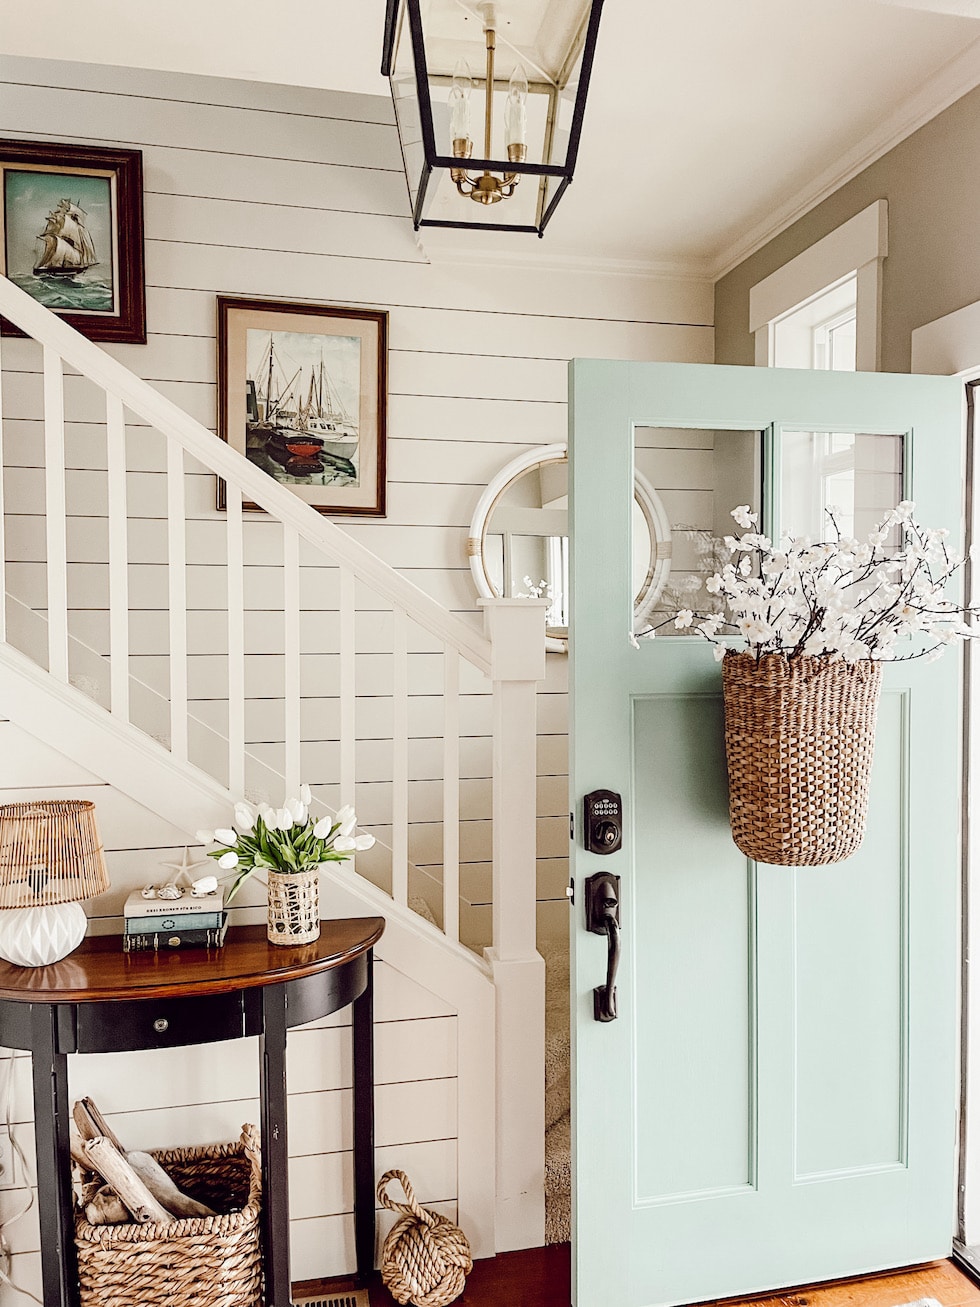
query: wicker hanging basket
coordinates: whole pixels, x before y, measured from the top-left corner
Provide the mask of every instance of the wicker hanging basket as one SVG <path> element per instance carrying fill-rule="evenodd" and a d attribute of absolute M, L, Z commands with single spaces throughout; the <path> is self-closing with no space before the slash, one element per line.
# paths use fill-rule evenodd
<path fill-rule="evenodd" d="M 152 1153 L 182 1190 L 217 1210 L 215 1216 L 176 1219 L 166 1224 L 91 1225 L 79 1211 L 74 1218 L 80 1307 L 253 1307 L 262 1300 L 262 1269 L 260 1221 L 261 1175 L 259 1136 L 255 1125 L 244 1125 L 239 1143 L 162 1151 Z M 99 1187 L 101 1180 L 75 1166 L 75 1177 L 80 1193 Z"/>
<path fill-rule="evenodd" d="M 740 851 L 758 861 L 781 866 L 824 865 L 844 860 L 858 850 L 864 835 L 882 664 L 803 656 L 790 660 L 783 654 L 769 654 L 757 659 L 754 653 L 729 651 L 723 660 L 723 678 L 726 752 L 729 782 L 729 809 L 733 838 Z"/>

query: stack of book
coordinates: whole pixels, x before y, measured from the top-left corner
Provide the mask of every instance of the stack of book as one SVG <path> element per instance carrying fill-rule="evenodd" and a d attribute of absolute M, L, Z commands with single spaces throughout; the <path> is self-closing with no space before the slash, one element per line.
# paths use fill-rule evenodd
<path fill-rule="evenodd" d="M 159 950 L 195 947 L 216 948 L 224 944 L 228 926 L 228 913 L 223 910 L 224 892 L 221 886 L 214 893 L 198 897 L 185 893 L 180 899 L 144 898 L 138 890 L 129 895 L 124 906 L 123 951 Z"/>

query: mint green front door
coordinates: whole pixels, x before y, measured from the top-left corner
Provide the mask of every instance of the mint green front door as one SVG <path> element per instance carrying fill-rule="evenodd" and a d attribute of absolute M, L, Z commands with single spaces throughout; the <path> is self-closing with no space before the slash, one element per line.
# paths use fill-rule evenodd
<path fill-rule="evenodd" d="M 575 1301 L 578 1307 L 646 1307 L 748 1293 L 944 1257 L 950 1251 L 954 1213 L 959 861 L 959 666 L 955 651 L 933 665 L 915 661 L 886 667 L 865 843 L 851 859 L 832 867 L 791 869 L 752 864 L 733 846 L 728 827 L 719 666 L 705 640 L 678 633 L 630 647 L 633 458 L 659 493 L 672 524 L 674 597 L 686 595 L 684 575 L 711 570 L 712 540 L 731 528 L 730 507 L 765 501 L 767 531 L 808 532 L 825 499 L 841 503 L 857 532 L 903 497 L 915 500 L 918 520 L 959 535 L 962 496 L 960 384 L 951 379 L 719 367 L 575 361 L 571 378 L 572 694 L 571 798 L 575 816 L 572 952 Z M 592 990 L 605 979 L 606 941 L 583 927 L 584 878 L 602 870 L 621 876 L 622 944 L 616 1021 L 595 1021 Z M 623 848 L 607 856 L 585 852 L 581 840 L 583 795 L 601 788 L 623 795 Z"/>

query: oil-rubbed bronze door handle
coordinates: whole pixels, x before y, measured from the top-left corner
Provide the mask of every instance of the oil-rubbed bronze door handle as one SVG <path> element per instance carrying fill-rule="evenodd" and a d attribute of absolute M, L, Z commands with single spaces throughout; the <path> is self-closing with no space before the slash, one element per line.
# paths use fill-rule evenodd
<path fill-rule="evenodd" d="M 617 1013 L 615 981 L 620 958 L 620 922 L 619 901 L 620 877 L 606 873 L 599 873 L 588 878 L 585 883 L 586 926 L 590 932 L 607 936 L 608 942 L 606 984 L 594 988 L 594 1019 L 599 1022 L 608 1022 L 616 1019 Z"/>

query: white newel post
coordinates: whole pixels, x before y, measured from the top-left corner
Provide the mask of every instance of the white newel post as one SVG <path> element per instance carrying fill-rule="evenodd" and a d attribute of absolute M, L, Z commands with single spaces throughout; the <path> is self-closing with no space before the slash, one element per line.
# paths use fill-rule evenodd
<path fill-rule="evenodd" d="M 485 632 L 492 645 L 492 678 L 494 701 L 493 772 L 493 946 L 485 952 L 493 973 L 496 995 L 496 1251 L 539 1246 L 544 1242 L 544 1041 L 545 969 L 536 947 L 536 691 L 545 674 L 545 600 L 524 599 L 483 600 Z"/>

